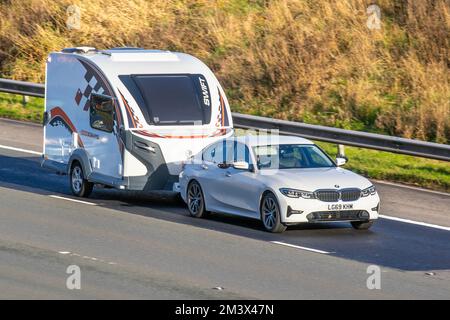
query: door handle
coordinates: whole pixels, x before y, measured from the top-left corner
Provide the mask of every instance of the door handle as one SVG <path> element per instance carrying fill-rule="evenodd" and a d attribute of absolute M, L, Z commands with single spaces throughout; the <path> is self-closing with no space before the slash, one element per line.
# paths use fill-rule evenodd
<path fill-rule="evenodd" d="M 231 172 L 229 171 L 228 170 L 225 174 L 226 177 L 231 177 Z"/>
<path fill-rule="evenodd" d="M 202 169 L 207 170 L 208 168 L 208 166 L 204 164 L 201 165 Z"/>

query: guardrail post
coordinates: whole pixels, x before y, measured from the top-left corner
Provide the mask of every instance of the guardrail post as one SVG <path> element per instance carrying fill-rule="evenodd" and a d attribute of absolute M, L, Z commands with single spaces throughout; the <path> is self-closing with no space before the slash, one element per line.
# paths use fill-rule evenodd
<path fill-rule="evenodd" d="M 338 157 L 342 157 L 345 158 L 345 150 L 344 145 L 340 144 L 338 144 L 337 147 L 338 147 L 338 151 L 337 155 Z"/>
<path fill-rule="evenodd" d="M 24 106 L 29 102 L 29 97 L 25 95 L 21 96 L 23 97 L 22 102 Z"/>

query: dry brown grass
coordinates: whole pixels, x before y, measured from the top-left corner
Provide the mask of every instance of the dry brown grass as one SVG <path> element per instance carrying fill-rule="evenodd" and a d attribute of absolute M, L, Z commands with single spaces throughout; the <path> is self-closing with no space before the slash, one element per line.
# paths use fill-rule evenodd
<path fill-rule="evenodd" d="M 371 130 L 447 143 L 450 139 L 450 0 L 380 0 L 375 2 L 382 8 L 382 30 L 372 31 L 366 27 L 366 8 L 371 2 L 363 0 L 330 1 L 324 0 L 157 0 L 111 1 L 41 0 L 12 0 L 0 2 L 0 76 L 43 82 L 45 58 L 49 51 L 77 45 L 89 45 L 101 48 L 126 45 L 175 50 L 191 53 L 206 61 L 215 71 L 226 88 L 234 109 L 244 112 L 363 130 Z M 81 8 L 82 22 L 80 30 L 68 30 L 65 24 L 67 7 L 75 3 Z"/>

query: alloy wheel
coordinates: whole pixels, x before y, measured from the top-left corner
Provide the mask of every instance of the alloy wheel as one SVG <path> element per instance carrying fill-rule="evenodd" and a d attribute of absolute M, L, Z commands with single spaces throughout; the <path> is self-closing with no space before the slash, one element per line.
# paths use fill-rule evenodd
<path fill-rule="evenodd" d="M 83 177 L 81 169 L 79 166 L 75 166 L 72 172 L 72 186 L 74 191 L 78 193 L 80 192 L 82 187 L 83 181 Z"/>
<path fill-rule="evenodd" d="M 203 197 L 201 189 L 197 182 L 192 182 L 190 186 L 188 192 L 188 205 L 190 213 L 195 216 L 199 215 L 203 209 Z"/>
<path fill-rule="evenodd" d="M 262 207 L 263 220 L 264 224 L 267 229 L 273 229 L 274 225 L 276 224 L 278 212 L 278 208 L 277 205 L 272 197 L 265 197 Z"/>

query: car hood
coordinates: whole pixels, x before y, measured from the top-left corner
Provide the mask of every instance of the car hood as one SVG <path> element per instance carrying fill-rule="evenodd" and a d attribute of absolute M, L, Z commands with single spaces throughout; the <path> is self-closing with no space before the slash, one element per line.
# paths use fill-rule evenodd
<path fill-rule="evenodd" d="M 328 189 L 357 188 L 364 189 L 372 185 L 369 180 L 357 174 L 345 169 L 337 167 L 333 167 L 331 168 L 317 168 L 297 169 L 265 170 L 260 172 L 262 178 L 268 185 L 279 188 L 284 187 L 298 189 L 306 191 L 314 191 L 318 189 Z M 274 186 L 273 183 L 277 184 Z"/>

